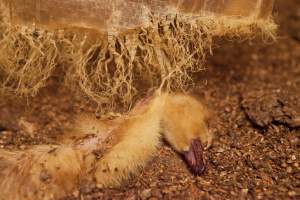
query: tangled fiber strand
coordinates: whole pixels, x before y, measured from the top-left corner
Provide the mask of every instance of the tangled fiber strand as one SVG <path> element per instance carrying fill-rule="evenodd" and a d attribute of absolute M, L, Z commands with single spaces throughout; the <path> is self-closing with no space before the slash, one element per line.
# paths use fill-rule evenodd
<path fill-rule="evenodd" d="M 43 87 L 47 86 L 47 80 L 53 75 L 55 71 L 59 71 L 64 78 L 66 85 L 76 91 L 85 95 L 92 100 L 98 103 L 103 112 L 114 109 L 118 105 L 124 108 L 128 108 L 141 92 L 151 88 L 159 88 L 166 91 L 187 90 L 193 82 L 191 75 L 203 69 L 203 65 L 207 53 L 211 53 L 211 48 L 214 38 L 225 38 L 229 40 L 251 40 L 258 36 L 264 40 L 275 39 L 276 26 L 272 19 L 263 20 L 248 18 L 236 18 L 208 15 L 196 17 L 175 15 L 163 18 L 152 16 L 152 24 L 146 28 L 141 27 L 117 34 L 89 33 L 93 31 L 64 30 L 50 31 L 42 29 L 11 25 L 4 23 L 0 24 L 0 30 L 5 30 L 0 41 L 0 90 L 4 93 L 11 93 L 23 96 L 33 96 Z"/>

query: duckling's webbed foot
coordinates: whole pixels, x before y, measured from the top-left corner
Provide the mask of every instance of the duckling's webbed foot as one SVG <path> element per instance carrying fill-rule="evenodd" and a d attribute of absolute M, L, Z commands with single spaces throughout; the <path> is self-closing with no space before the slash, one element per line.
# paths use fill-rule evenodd
<path fill-rule="evenodd" d="M 201 143 L 200 139 L 193 139 L 190 146 L 189 150 L 183 153 L 185 159 L 192 173 L 196 175 L 200 175 L 204 172 L 206 168 L 206 164 L 203 153 L 204 153 L 204 149 Z"/>

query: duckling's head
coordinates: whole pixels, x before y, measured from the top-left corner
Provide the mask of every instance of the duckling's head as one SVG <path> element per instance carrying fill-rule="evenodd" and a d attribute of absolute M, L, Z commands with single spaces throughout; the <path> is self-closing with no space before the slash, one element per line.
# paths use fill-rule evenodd
<path fill-rule="evenodd" d="M 165 103 L 164 116 L 163 121 L 164 129 L 163 133 L 165 138 L 169 143 L 178 153 L 182 154 L 186 161 L 189 167 L 193 173 L 198 175 L 203 173 L 205 169 L 205 161 L 203 155 L 204 148 L 203 148 L 202 144 L 206 144 L 207 147 L 209 147 L 212 141 L 212 135 L 209 131 L 207 125 L 208 113 L 204 106 L 196 99 L 188 95 L 178 94 L 174 95 L 169 95 L 166 99 Z"/>

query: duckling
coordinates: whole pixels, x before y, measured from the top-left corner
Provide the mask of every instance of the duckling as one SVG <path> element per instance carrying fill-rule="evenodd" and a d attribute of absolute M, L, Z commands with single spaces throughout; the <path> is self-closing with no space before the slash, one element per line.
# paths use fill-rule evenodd
<path fill-rule="evenodd" d="M 163 138 L 179 153 L 183 155 L 188 165 L 194 174 L 202 174 L 205 168 L 205 162 L 203 158 L 203 150 L 202 143 L 207 143 L 208 148 L 212 142 L 213 136 L 208 130 L 206 122 L 209 116 L 208 112 L 202 104 L 194 98 L 190 96 L 182 94 L 163 94 L 156 97 L 145 107 L 137 108 L 144 111 L 136 114 L 119 127 L 116 132 L 120 134 L 118 143 L 101 159 L 96 164 L 96 171 L 95 175 L 97 183 L 106 186 L 114 187 L 119 185 L 122 181 L 127 180 L 130 174 L 135 174 L 146 165 L 146 164 L 153 156 L 161 144 L 161 138 Z"/>
<path fill-rule="evenodd" d="M 209 114 L 203 105 L 192 96 L 181 94 L 156 93 L 156 94 L 141 101 L 127 114 L 113 120 L 97 120 L 86 116 L 77 120 L 74 130 L 80 133 L 77 137 L 65 138 L 58 145 L 38 145 L 27 150 L 10 152 L 5 150 L 0 150 L 0 177 L 0 188 L 2 192 L 0 200 L 5 199 L 11 200 L 16 199 L 39 199 L 48 200 L 61 198 L 71 193 L 87 181 L 96 181 L 98 187 L 118 187 L 132 176 L 137 174 L 154 156 L 161 144 L 161 140 L 165 139 L 175 151 L 183 155 L 189 167 L 194 174 L 199 175 L 205 171 L 205 163 L 202 144 L 206 143 L 208 148 L 212 142 L 213 137 L 206 124 Z M 103 154 L 99 158 L 99 150 Z"/>

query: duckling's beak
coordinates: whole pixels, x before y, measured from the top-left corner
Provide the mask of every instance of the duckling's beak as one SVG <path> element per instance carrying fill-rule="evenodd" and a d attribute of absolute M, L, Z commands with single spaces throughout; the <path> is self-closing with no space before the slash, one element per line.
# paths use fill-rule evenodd
<path fill-rule="evenodd" d="M 196 175 L 200 175 L 205 171 L 206 167 L 206 163 L 204 159 L 203 152 L 204 150 L 202 145 L 200 139 L 193 139 L 190 146 L 189 150 L 184 152 L 183 154 L 186 161 L 192 173 L 193 173 Z"/>

